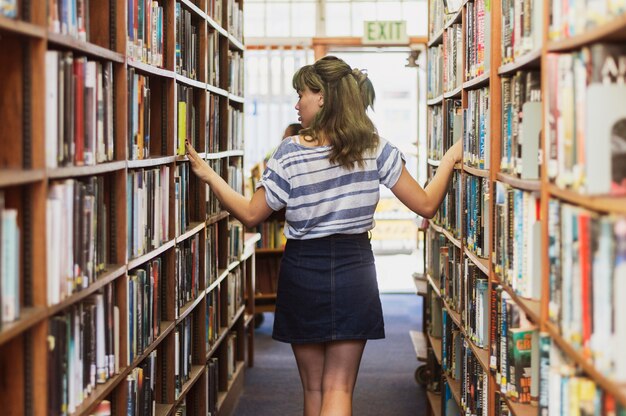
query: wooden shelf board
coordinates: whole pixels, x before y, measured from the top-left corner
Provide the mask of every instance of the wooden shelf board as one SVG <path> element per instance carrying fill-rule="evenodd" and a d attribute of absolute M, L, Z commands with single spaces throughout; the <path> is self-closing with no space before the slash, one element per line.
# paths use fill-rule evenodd
<path fill-rule="evenodd" d="M 474 343 L 465 333 L 465 337 L 471 349 L 486 373 L 490 373 L 489 363 L 489 359 L 490 355 L 488 350 L 481 348 L 474 344 Z"/>
<path fill-rule="evenodd" d="M 490 171 L 485 169 L 473 168 L 475 167 L 468 166 L 464 164 L 463 167 L 463 171 L 471 175 L 479 177 L 488 178 L 489 178 L 490 174 Z"/>
<path fill-rule="evenodd" d="M 41 39 L 45 37 L 47 32 L 44 28 L 18 19 L 13 19 L 2 16 L 0 16 L 0 32 L 12 33 L 14 34 L 28 36 L 33 38 L 37 38 Z"/>
<path fill-rule="evenodd" d="M 450 387 L 450 389 L 455 400 L 460 410 L 463 408 L 461 404 L 461 382 L 453 379 L 446 374 L 445 378 Z"/>
<path fill-rule="evenodd" d="M 163 244 L 159 247 L 145 254 L 140 256 L 133 259 L 128 262 L 128 271 L 139 266 L 156 257 L 171 248 L 175 246 L 175 240 L 173 239 Z"/>
<path fill-rule="evenodd" d="M 58 46 L 60 46 L 95 57 L 101 58 L 119 63 L 125 63 L 126 59 L 124 55 L 91 43 L 79 40 L 70 36 L 51 32 L 48 32 L 47 37 L 48 42 Z"/>
<path fill-rule="evenodd" d="M 619 402 L 621 406 L 626 406 L 626 383 L 622 383 L 613 380 L 599 372 L 592 363 L 581 355 L 578 351 L 573 348 L 571 344 L 562 337 L 558 328 L 552 322 L 545 322 L 545 327 L 553 340 L 557 343 L 559 347 L 566 355 L 580 366 L 584 372 L 604 390 L 613 396 Z"/>
<path fill-rule="evenodd" d="M 197 306 L 201 302 L 207 292 L 201 290 L 197 297 L 180 308 L 179 315 L 176 320 L 177 324 L 181 323 Z"/>
<path fill-rule="evenodd" d="M 218 396 L 217 404 L 218 414 L 224 414 L 224 407 L 227 406 L 227 400 L 232 399 L 234 402 L 234 397 L 231 397 L 231 394 L 237 394 L 235 386 L 239 386 L 243 387 L 244 363 L 242 361 L 238 361 L 231 380 L 228 381 L 228 386 L 226 391 L 219 391 Z"/>
<path fill-rule="evenodd" d="M 427 357 L 427 343 L 425 334 L 423 332 L 414 330 L 410 330 L 409 333 L 417 360 L 420 361 L 426 361 Z"/>
<path fill-rule="evenodd" d="M 548 188 L 551 196 L 558 198 L 573 205 L 577 205 L 586 209 L 594 211 L 598 211 L 616 214 L 626 215 L 626 197 L 591 196 L 583 195 L 573 191 L 562 189 L 555 185 L 550 184 Z"/>
<path fill-rule="evenodd" d="M 228 328 L 224 327 L 220 327 L 219 329 L 218 336 L 209 347 L 209 351 L 207 352 L 206 357 L 207 360 L 211 358 L 215 353 L 221 344 L 228 334 L 229 330 Z"/>
<path fill-rule="evenodd" d="M 125 273 L 126 269 L 125 265 L 107 265 L 107 272 L 103 273 L 99 278 L 88 287 L 76 293 L 71 295 L 57 304 L 46 307 L 30 307 L 22 308 L 20 317 L 17 321 L 9 323 L 4 323 L 0 332 L 0 345 L 23 332 L 26 331 L 40 322 L 60 312 L 71 305 L 75 304 L 86 298 Z"/>
<path fill-rule="evenodd" d="M 173 406 L 170 404 L 168 404 L 156 403 L 155 408 L 155 415 L 158 416 L 168 416 L 173 410 Z"/>
<path fill-rule="evenodd" d="M 206 19 L 208 23 L 213 29 L 217 31 L 222 35 L 227 37 L 229 35 L 227 31 L 214 20 L 213 21 L 212 17 L 207 15 Z"/>
<path fill-rule="evenodd" d="M 175 72 L 167 69 L 158 67 L 150 64 L 135 60 L 129 57 L 127 59 L 127 65 L 140 71 L 150 75 L 154 75 L 170 79 L 174 79 L 176 76 Z"/>
<path fill-rule="evenodd" d="M 444 92 L 443 97 L 446 99 L 454 98 L 458 98 L 461 97 L 463 86 L 461 85 L 448 92 Z"/>
<path fill-rule="evenodd" d="M 550 52 L 561 52 L 580 48 L 593 43 L 600 42 L 622 41 L 626 40 L 626 14 L 621 14 L 612 20 L 592 29 L 587 30 L 583 33 L 567 39 L 551 41 L 547 42 L 547 50 Z"/>
<path fill-rule="evenodd" d="M 266 294 L 257 293 L 256 295 L 255 293 L 255 300 L 275 300 L 276 298 L 276 293 Z"/>
<path fill-rule="evenodd" d="M 423 274 L 413 273 L 413 275 L 412 276 L 417 296 L 426 296 L 427 294 L 427 289 L 428 283 L 425 275 Z"/>
<path fill-rule="evenodd" d="M 439 233 L 443 233 L 443 228 L 435 223 L 432 219 L 429 219 L 429 224 L 435 231 Z"/>
<path fill-rule="evenodd" d="M 537 68 L 540 66 L 541 54 L 541 48 L 529 52 L 523 55 L 516 58 L 513 62 L 500 66 L 498 70 L 499 75 L 503 75 L 512 74 L 519 70 L 529 68 Z"/>
<path fill-rule="evenodd" d="M 176 238 L 176 244 L 178 244 L 194 236 L 199 233 L 199 232 L 205 228 L 205 223 L 203 222 L 195 222 L 189 224 L 189 229 L 185 232 Z"/>
<path fill-rule="evenodd" d="M 439 364 L 441 365 L 442 359 L 442 339 L 440 338 L 436 338 L 429 334 L 427 334 L 427 336 L 436 359 Z"/>
<path fill-rule="evenodd" d="M 435 98 L 429 99 L 427 101 L 427 105 L 429 106 L 438 105 L 442 103 L 443 101 L 443 94 Z"/>
<path fill-rule="evenodd" d="M 243 52 L 245 51 L 245 47 L 243 43 L 233 35 L 228 34 L 230 35 L 228 36 L 229 42 L 230 47 L 231 45 L 231 49 Z"/>
<path fill-rule="evenodd" d="M 185 7 L 197 15 L 200 19 L 205 20 L 207 19 L 207 15 L 191 1 L 189 0 L 179 0 L 181 4 L 185 5 Z"/>
<path fill-rule="evenodd" d="M 541 187 L 541 180 L 534 180 L 522 179 L 512 175 L 505 173 L 501 172 L 497 172 L 496 177 L 498 181 L 505 183 L 515 188 L 527 191 L 540 191 Z"/>
<path fill-rule="evenodd" d="M 481 75 L 467 81 L 463 83 L 463 89 L 467 90 L 472 89 L 477 89 L 489 83 L 490 74 L 489 71 L 487 71 Z"/>
<path fill-rule="evenodd" d="M 447 238 L 450 242 L 460 249 L 462 248 L 462 245 L 460 241 L 449 231 L 445 229 L 442 229 L 442 232 Z"/>
<path fill-rule="evenodd" d="M 228 91 L 225 90 L 221 88 L 214 86 L 210 84 L 206 84 L 206 89 L 210 92 L 214 94 L 219 95 L 225 98 L 228 98 L 229 94 Z"/>
<path fill-rule="evenodd" d="M 230 101 L 242 104 L 246 103 L 245 102 L 245 98 L 241 96 L 235 94 L 229 93 L 228 97 Z"/>
<path fill-rule="evenodd" d="M 441 416 L 442 412 L 441 411 L 441 403 L 442 399 L 440 394 L 435 392 L 427 391 L 426 393 L 428 401 L 429 402 L 432 413 L 435 416 Z"/>
<path fill-rule="evenodd" d="M 440 289 L 438 283 L 434 281 L 434 280 L 430 274 L 427 274 L 427 279 L 429 283 L 435 292 L 438 297 L 441 297 L 441 294 Z"/>
<path fill-rule="evenodd" d="M 484 258 L 479 257 L 469 249 L 466 247 L 464 251 L 468 257 L 481 271 L 483 273 L 488 277 L 489 275 L 489 260 Z"/>
<path fill-rule="evenodd" d="M 256 251 L 255 251 L 257 255 L 266 255 L 281 254 L 285 251 L 284 250 L 283 248 L 257 248 Z"/>
<path fill-rule="evenodd" d="M 436 31 L 432 38 L 429 38 L 427 45 L 428 48 L 435 46 L 441 43 L 442 43 L 443 39 L 444 27 L 440 28 L 437 32 Z"/>
<path fill-rule="evenodd" d="M 448 314 L 454 323 L 460 329 L 464 328 L 463 327 L 463 323 L 460 314 L 451 308 L 446 299 L 442 299 L 445 307 L 447 309 L 448 313 Z"/>
<path fill-rule="evenodd" d="M 156 157 L 151 157 L 147 159 L 133 160 L 128 160 L 127 165 L 128 169 L 142 168 L 149 167 L 159 166 L 169 164 L 174 162 L 176 157 L 174 156 L 154 156 Z"/>
<path fill-rule="evenodd" d="M 538 413 L 538 407 L 530 404 L 525 404 L 513 402 L 510 398 L 505 395 L 503 395 L 507 404 L 509 408 L 514 416 L 536 416 Z"/>
<path fill-rule="evenodd" d="M 272 305 L 267 304 L 269 305 L 255 305 L 255 309 L 256 313 L 263 313 L 267 312 L 270 313 L 274 313 L 275 311 L 275 304 L 270 304 Z"/>
<path fill-rule="evenodd" d="M 45 178 L 45 174 L 44 170 L 40 169 L 31 170 L 11 169 L 0 169 L 0 187 L 18 186 L 23 185 L 29 184 L 41 181 Z"/>
<path fill-rule="evenodd" d="M 194 385 L 199 379 L 203 374 L 206 366 L 200 365 L 192 365 L 190 372 L 189 379 L 184 383 L 180 393 L 178 396 L 172 406 L 174 410 L 183 400 L 189 392 Z"/>
<path fill-rule="evenodd" d="M 50 169 L 47 172 L 47 177 L 53 179 L 75 177 L 90 176 L 125 170 L 127 166 L 127 161 L 115 161 L 106 163 L 98 164 L 91 166 L 73 166 Z"/>
<path fill-rule="evenodd" d="M 206 83 L 185 76 L 180 74 L 176 74 L 175 77 L 177 83 L 179 83 L 187 85 L 187 86 L 203 90 L 207 90 L 207 86 Z"/>
<path fill-rule="evenodd" d="M 23 307 L 20 311 L 20 318 L 13 322 L 7 323 L 3 323 L 0 332 L 0 345 L 5 343 L 16 337 L 21 333 L 29 329 L 47 317 L 46 308 L 44 307 Z"/>
<path fill-rule="evenodd" d="M 244 316 L 244 326 L 247 327 L 250 325 L 253 320 L 254 320 L 255 316 L 252 314 L 245 313 Z"/>
<path fill-rule="evenodd" d="M 454 15 L 445 23 L 444 28 L 444 29 L 448 29 L 449 28 L 456 23 L 461 23 L 462 17 L 463 6 L 460 6 L 458 10 L 454 12 L 453 11 Z"/>
<path fill-rule="evenodd" d="M 428 158 L 430 159 L 427 159 L 427 164 L 431 166 L 436 167 L 440 166 L 441 161 L 440 160 L 432 159 Z"/>
<path fill-rule="evenodd" d="M 541 302 L 538 300 L 524 298 L 519 295 L 507 284 L 498 277 L 499 283 L 502 287 L 511 297 L 514 302 L 519 305 L 529 318 L 533 322 L 538 325 L 542 321 L 540 320 L 541 312 Z"/>
<path fill-rule="evenodd" d="M 228 218 L 229 214 L 228 212 L 224 211 L 221 212 L 217 214 L 213 214 L 209 215 L 206 221 L 206 225 L 208 226 L 218 222 L 226 218 Z"/>

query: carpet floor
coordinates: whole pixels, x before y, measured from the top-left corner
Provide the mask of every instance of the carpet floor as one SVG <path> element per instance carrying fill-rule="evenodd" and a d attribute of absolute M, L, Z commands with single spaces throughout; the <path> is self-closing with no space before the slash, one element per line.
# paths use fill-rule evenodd
<path fill-rule="evenodd" d="M 353 415 L 358 416 L 404 416 L 425 415 L 428 407 L 427 400 L 423 389 L 415 382 L 414 373 L 418 365 L 409 334 L 410 329 L 422 330 L 422 299 L 413 294 L 383 294 L 381 297 L 384 313 L 386 336 L 384 340 L 368 341 L 362 360 L 353 401 Z M 255 331 L 255 367 L 246 369 L 244 390 L 233 416 L 295 416 L 302 415 L 303 401 L 300 381 L 295 361 L 290 345 L 271 340 L 271 332 L 273 321 L 273 314 L 265 313 L 263 324 Z"/>

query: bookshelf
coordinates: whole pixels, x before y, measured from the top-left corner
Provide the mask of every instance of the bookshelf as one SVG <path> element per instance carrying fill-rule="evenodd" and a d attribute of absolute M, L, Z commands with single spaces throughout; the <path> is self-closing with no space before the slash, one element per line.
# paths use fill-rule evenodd
<path fill-rule="evenodd" d="M 626 292 L 621 284 L 626 200 L 619 151 L 608 149 L 621 133 L 605 133 L 607 124 L 616 130 L 625 116 L 626 101 L 625 74 L 614 66 L 626 59 L 626 7 L 623 2 L 591 2 L 592 11 L 555 1 L 505 0 L 494 2 L 474 0 L 447 2 L 429 0 L 427 84 L 428 142 L 428 172 L 434 174 L 445 151 L 457 140 L 463 140 L 463 168 L 455 169 L 447 197 L 426 232 L 426 276 L 430 286 L 427 344 L 436 352 L 427 364 L 441 369 L 441 377 L 427 384 L 431 414 L 548 414 L 575 411 L 601 415 L 626 409 L 625 363 L 618 352 L 626 340 L 623 325 L 612 321 L 623 314 L 620 299 Z"/>
<path fill-rule="evenodd" d="M 0 160 L 1 263 L 0 296 L 0 398 L 4 414 L 142 414 L 172 415 L 184 408 L 188 414 L 230 415 L 243 388 L 244 368 L 254 364 L 255 245 L 260 235 L 244 232 L 243 226 L 222 209 L 208 189 L 191 174 L 184 151 L 185 138 L 235 188 L 243 192 L 243 71 L 242 0 L 77 1 L 42 2 L 8 0 L 0 11 L 0 81 L 0 121 L 2 125 Z"/>

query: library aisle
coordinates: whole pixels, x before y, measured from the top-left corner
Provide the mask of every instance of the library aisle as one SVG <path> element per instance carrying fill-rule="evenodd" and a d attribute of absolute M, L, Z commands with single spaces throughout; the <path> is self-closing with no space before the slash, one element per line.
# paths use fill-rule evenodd
<path fill-rule="evenodd" d="M 385 321 L 386 339 L 370 341 L 366 345 L 355 390 L 353 414 L 361 416 L 410 416 L 426 413 L 428 407 L 424 390 L 415 382 L 414 373 L 418 363 L 408 334 L 408 330 L 421 328 L 421 323 L 422 299 L 413 294 L 383 294 L 381 297 Z M 302 393 L 296 365 L 290 345 L 274 341 L 271 337 L 273 314 L 266 313 L 263 325 L 255 331 L 255 366 L 247 370 L 243 392 L 233 416 L 258 416 L 291 415 L 302 414 Z"/>

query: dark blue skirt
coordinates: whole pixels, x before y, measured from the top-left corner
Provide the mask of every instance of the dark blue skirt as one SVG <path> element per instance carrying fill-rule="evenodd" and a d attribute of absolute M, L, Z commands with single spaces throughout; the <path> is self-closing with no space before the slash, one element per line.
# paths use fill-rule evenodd
<path fill-rule="evenodd" d="M 368 234 L 364 233 L 358 235 L 338 234 L 317 239 L 301 240 L 288 240 L 282 258 L 278 283 L 273 338 L 279 341 L 291 343 L 317 343 L 335 340 L 378 339 L 385 337 L 383 317 L 376 276 L 374 258 Z"/>

